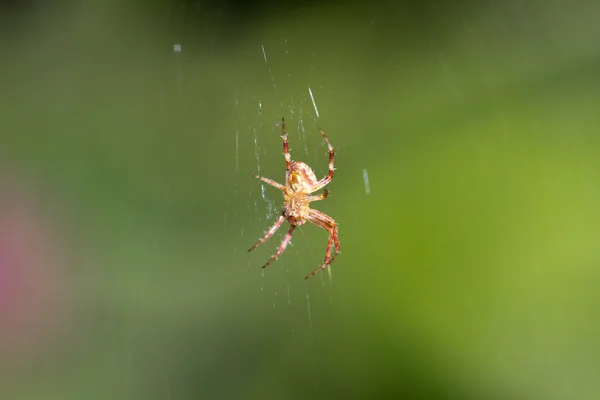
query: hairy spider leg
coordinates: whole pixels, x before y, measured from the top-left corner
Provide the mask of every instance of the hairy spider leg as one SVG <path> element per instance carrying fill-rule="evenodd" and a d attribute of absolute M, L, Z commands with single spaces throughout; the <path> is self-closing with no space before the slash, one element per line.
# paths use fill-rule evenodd
<path fill-rule="evenodd" d="M 327 197 L 328 197 L 329 192 L 328 189 L 325 189 L 323 193 L 319 195 L 311 196 L 307 196 L 306 199 L 309 202 L 319 201 L 324 199 Z"/>
<path fill-rule="evenodd" d="M 330 265 L 340 251 L 340 246 L 337 231 L 337 225 L 333 219 L 320 211 L 311 209 L 308 221 L 328 231 L 330 235 L 326 252 L 326 256 L 323 264 L 304 278 L 308 279 L 315 275 L 322 270 Z M 336 250 L 334 254 L 332 248 L 334 244 Z"/>
<path fill-rule="evenodd" d="M 277 182 L 271 179 L 267 178 L 254 174 L 252 174 L 253 177 L 262 181 L 282 191 L 286 190 L 285 189 L 285 187 Z"/>
<path fill-rule="evenodd" d="M 329 168 L 328 175 L 318 182 L 313 186 L 309 189 L 309 193 L 315 192 L 330 183 L 334 174 L 334 150 L 325 133 L 320 127 L 319 130 L 328 147 L 329 151 Z"/>
<path fill-rule="evenodd" d="M 282 116 L 282 134 L 283 144 L 284 154 L 286 165 L 286 183 L 288 180 L 291 169 L 291 157 L 289 151 L 289 145 L 288 143 L 286 127 L 284 118 Z"/>
<path fill-rule="evenodd" d="M 337 225 L 333 218 L 322 212 L 318 210 L 314 209 L 309 209 L 309 215 L 315 219 L 324 223 L 332 228 L 335 228 L 335 233 L 334 240 L 337 252 L 335 254 L 339 253 L 340 249 L 339 239 L 337 233 Z"/>
<path fill-rule="evenodd" d="M 249 252 L 253 250 L 265 242 L 277 231 L 284 221 L 286 216 L 282 215 L 281 215 L 275 223 L 263 237 L 254 245 L 249 249 L 247 251 Z"/>
<path fill-rule="evenodd" d="M 267 262 L 262 268 L 264 269 L 265 268 L 277 259 L 285 249 L 290 241 L 292 237 L 293 232 L 295 229 L 297 225 L 291 225 L 288 232 L 282 241 L 280 246 L 276 252 Z"/>

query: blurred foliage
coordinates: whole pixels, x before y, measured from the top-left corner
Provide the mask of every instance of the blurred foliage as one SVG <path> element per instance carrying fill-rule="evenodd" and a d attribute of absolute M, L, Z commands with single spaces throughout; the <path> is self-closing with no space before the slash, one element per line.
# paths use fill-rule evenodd
<path fill-rule="evenodd" d="M 467 2 L 331 3 L 259 11 L 237 26 L 221 23 L 235 8 L 185 2 L 80 4 L 70 7 L 33 8 L 0 39 L 1 170 L 35 187 L 47 213 L 60 222 L 63 250 L 70 255 L 62 268 L 70 300 L 53 326 L 52 339 L 0 361 L 0 398 L 152 399 L 157 398 L 269 398 L 598 399 L 598 326 L 594 317 L 599 304 L 599 96 L 598 4 L 528 1 L 496 3 Z M 320 176 L 327 170 L 327 152 L 316 127 L 323 127 L 336 149 L 336 173 L 329 198 L 315 206 L 338 220 L 343 251 L 331 269 L 306 282 L 302 278 L 323 260 L 327 234 L 312 225 L 297 230 L 292 246 L 263 274 L 260 268 L 282 239 L 279 234 L 251 254 L 245 252 L 273 222 L 282 201 L 276 190 L 262 187 L 249 175 L 256 172 L 281 181 L 284 173 L 278 122 L 283 115 L 289 122 L 292 157 L 309 163 Z M 313 91 L 320 112 L 317 118 L 307 87 Z M 365 192 L 364 172 L 369 177 L 370 193 Z"/>

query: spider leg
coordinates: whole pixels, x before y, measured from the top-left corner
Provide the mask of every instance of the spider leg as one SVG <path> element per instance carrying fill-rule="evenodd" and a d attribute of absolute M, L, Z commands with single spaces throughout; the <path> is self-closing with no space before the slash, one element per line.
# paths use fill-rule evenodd
<path fill-rule="evenodd" d="M 268 240 L 279 228 L 284 221 L 286 216 L 282 215 L 281 215 L 275 223 L 263 237 L 254 245 L 249 249 L 247 251 L 249 252 L 253 250 Z"/>
<path fill-rule="evenodd" d="M 330 256 L 332 245 L 334 235 L 331 232 L 329 237 L 325 260 L 321 266 L 315 270 L 305 277 L 305 279 L 308 279 L 315 275 L 323 269 L 329 266 L 333 261 L 334 257 Z"/>
<path fill-rule="evenodd" d="M 325 199 L 328 196 L 329 192 L 326 188 L 325 190 L 322 194 L 313 196 L 307 196 L 306 199 L 309 202 L 317 201 Z"/>
<path fill-rule="evenodd" d="M 340 246 L 337 231 L 337 226 L 334 220 L 327 215 L 317 210 L 311 209 L 308 221 L 328 231 L 330 235 L 328 242 L 325 259 L 322 265 L 304 278 L 308 279 L 315 275 L 323 269 L 329 266 L 334 260 L 337 255 L 340 251 Z M 333 253 L 332 245 L 335 245 L 335 253 Z"/>
<path fill-rule="evenodd" d="M 286 165 L 286 182 L 287 182 L 289 174 L 291 170 L 291 157 L 289 151 L 289 145 L 288 143 L 286 127 L 284 118 L 282 116 L 282 134 L 283 144 L 284 154 Z"/>
<path fill-rule="evenodd" d="M 255 174 L 252 174 L 253 177 L 262 181 L 266 183 L 283 191 L 284 190 L 284 186 L 275 181 L 268 178 L 262 177 Z"/>
<path fill-rule="evenodd" d="M 340 252 L 340 248 L 339 239 L 337 233 L 337 225 L 333 218 L 322 212 L 318 210 L 314 209 L 310 209 L 309 211 L 311 223 L 313 219 L 322 223 L 326 226 L 330 227 L 335 230 L 334 242 L 336 249 L 336 254 Z M 323 229 L 330 230 L 325 228 Z"/>
<path fill-rule="evenodd" d="M 319 129 L 321 134 L 327 145 L 329 150 L 329 171 L 327 176 L 322 179 L 309 189 L 309 193 L 311 193 L 321 189 L 331 182 L 335 170 L 334 165 L 334 150 L 325 133 L 322 129 Z"/>
<path fill-rule="evenodd" d="M 297 225 L 291 225 L 289 230 L 288 232 L 282 241 L 280 246 L 276 252 L 267 262 L 262 268 L 266 268 L 266 267 L 277 259 L 285 249 L 289 243 L 292 237 L 293 232 L 295 229 Z"/>

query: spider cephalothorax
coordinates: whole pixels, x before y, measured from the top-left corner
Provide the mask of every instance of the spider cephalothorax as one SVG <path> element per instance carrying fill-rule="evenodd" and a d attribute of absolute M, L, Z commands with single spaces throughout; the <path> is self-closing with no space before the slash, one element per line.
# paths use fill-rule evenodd
<path fill-rule="evenodd" d="M 286 219 L 290 224 L 290 228 L 277 251 L 262 268 L 264 268 L 277 259 L 289 243 L 295 228 L 308 222 L 312 223 L 328 231 L 330 235 L 325 259 L 322 265 L 305 278 L 308 279 L 331 264 L 336 255 L 341 251 L 337 231 L 337 225 L 331 217 L 319 211 L 310 208 L 310 202 L 321 200 L 328 196 L 328 189 L 318 195 L 310 195 L 323 188 L 331 182 L 334 172 L 334 150 L 323 130 L 319 130 L 329 149 L 329 174 L 319 181 L 310 167 L 302 162 L 292 162 L 289 151 L 285 122 L 282 117 L 282 133 L 284 153 L 286 164 L 286 182 L 285 186 L 270 179 L 255 175 L 254 177 L 282 191 L 284 199 L 281 215 L 265 236 L 247 251 L 251 251 L 269 239 Z M 335 253 L 333 253 L 333 245 L 335 245 Z"/>

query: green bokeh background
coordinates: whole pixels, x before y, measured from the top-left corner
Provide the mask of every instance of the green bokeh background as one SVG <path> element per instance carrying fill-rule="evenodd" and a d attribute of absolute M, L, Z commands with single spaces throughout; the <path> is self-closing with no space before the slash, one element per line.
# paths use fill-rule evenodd
<path fill-rule="evenodd" d="M 314 398 L 551 399 L 594 399 L 600 396 L 599 374 L 600 183 L 600 53 L 598 49 L 600 6 L 588 2 L 530 1 L 487 3 L 345 3 L 265 10 L 239 26 L 218 10 L 181 3 L 80 5 L 70 8 L 37 7 L 34 12 L 4 14 L 0 70 L 1 155 L 4 167 L 35 182 L 66 228 L 66 243 L 75 260 L 69 265 L 70 311 L 50 349 L 28 356 L 27 367 L 1 369 L 0 398 L 107 399 L 289 399 Z M 275 220 L 282 199 L 276 190 L 259 185 L 250 175 L 257 172 L 282 182 L 284 175 L 279 123 L 282 115 L 289 122 L 292 157 L 309 163 L 319 175 L 327 173 L 327 152 L 316 127 L 323 126 L 336 150 L 336 173 L 328 200 L 314 205 L 338 221 L 342 250 L 331 271 L 303 280 L 324 258 L 327 234 L 314 226 L 303 226 L 281 258 L 262 273 L 260 267 L 275 249 L 285 230 L 251 254 L 245 252 Z M 310 99 L 309 86 L 315 96 L 319 118 Z M 369 177 L 370 194 L 365 189 L 364 171 Z"/>

